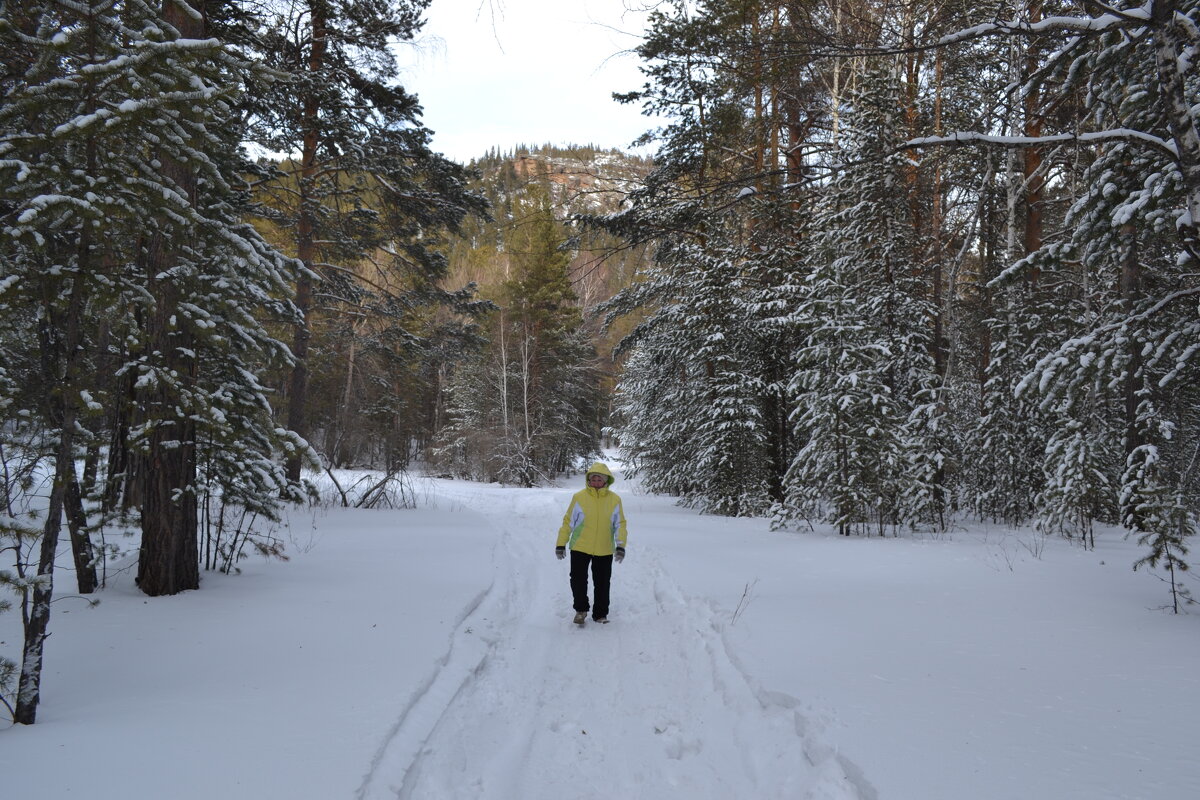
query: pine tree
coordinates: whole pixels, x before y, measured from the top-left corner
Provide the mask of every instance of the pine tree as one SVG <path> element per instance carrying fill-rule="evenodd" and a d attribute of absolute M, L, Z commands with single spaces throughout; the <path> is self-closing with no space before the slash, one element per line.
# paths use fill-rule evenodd
<path fill-rule="evenodd" d="M 702 487 L 700 473 L 691 467 L 699 454 L 693 437 L 695 426 L 692 420 L 699 415 L 699 387 L 690 364 L 676 360 L 673 356 L 684 351 L 681 338 L 661 313 L 655 321 L 660 324 L 640 330 L 636 345 L 630 349 L 614 400 L 614 422 L 619 432 L 620 448 L 627 467 L 626 475 L 640 477 L 643 485 L 651 491 L 696 500 Z"/>
<path fill-rule="evenodd" d="M 252 68 L 216 41 L 195 36 L 200 16 L 172 1 L 164 10 L 142 1 L 76 3 L 43 0 L 36 9 L 5 7 L 1 31 L 6 52 L 21 52 L 25 70 L 6 78 L 6 101 L 0 109 L 0 147 L 5 235 L 0 251 L 2 302 L 11 307 L 38 307 L 39 314 L 15 317 L 39 355 L 16 362 L 31 366 L 30 381 L 43 387 L 44 405 L 26 409 L 55 433 L 55 478 L 29 620 L 16 718 L 32 723 L 38 701 L 42 643 L 47 631 L 55 549 L 63 513 L 73 484 L 77 423 L 103 404 L 132 405 L 128 441 L 147 463 L 140 471 L 143 535 L 139 577 L 147 594 L 175 593 L 198 583 L 196 497 L 213 473 L 198 474 L 195 465 L 209 454 L 224 453 L 219 479 L 224 486 L 255 486 L 230 497 L 268 514 L 275 506 L 256 497 L 265 484 L 275 496 L 288 493 L 281 474 L 269 467 L 275 450 L 294 443 L 279 435 L 270 420 L 261 377 L 269 359 L 287 359 L 287 350 L 264 329 L 264 315 L 278 322 L 296 319 L 287 297 L 290 265 L 241 220 L 246 192 L 240 185 L 239 129 L 232 102 Z M 94 374 L 98 343 L 115 339 L 128 346 L 128 358 L 118 371 L 132 376 L 130 398 L 112 396 L 106 377 Z"/>
<path fill-rule="evenodd" d="M 697 412 L 691 419 L 696 457 L 690 464 L 692 485 L 689 500 L 706 512 L 735 516 L 761 513 L 768 507 L 770 463 L 763 409 L 763 362 L 772 355 L 759 349 L 748 311 L 746 277 L 752 268 L 754 253 L 730 252 L 692 253 L 693 293 L 683 324 L 686 338 L 696 345 L 688 362 L 697 370 L 698 383 Z"/>
<path fill-rule="evenodd" d="M 623 452 L 648 486 L 680 496 L 683 501 L 706 512 L 733 515 L 763 513 L 771 502 L 773 476 L 772 448 L 781 449 L 768 410 L 782 413 L 779 384 L 769 376 L 784 347 L 759 315 L 759 279 L 776 251 L 764 249 L 761 242 L 740 243 L 744 231 L 738 219 L 730 223 L 715 215 L 700 226 L 702 236 L 666 236 L 660 241 L 652 264 L 643 271 L 642 279 L 601 306 L 611 321 L 636 311 L 647 315 L 621 343 L 620 352 L 630 353 L 618 392 L 617 412 Z M 685 202 L 674 207 L 693 226 L 704 214 L 701 203 Z M 635 226 L 669 227 L 666 217 L 649 207 Z"/>
<path fill-rule="evenodd" d="M 964 418 L 957 427 L 963 434 L 960 487 L 964 502 L 979 518 L 1020 526 L 1031 519 L 1035 511 L 1035 499 L 1044 484 L 1042 469 L 1047 427 L 1035 403 L 1026 396 L 1017 397 L 1015 390 L 1027 364 L 1021 359 L 1028 354 L 1023 346 L 1022 310 L 1012 301 L 993 316 L 979 323 L 987 332 L 976 384 L 964 392 L 965 398 L 977 398 L 975 403 L 960 401 L 959 413 Z"/>
<path fill-rule="evenodd" d="M 358 351 L 385 345 L 396 356 L 424 352 L 427 343 L 416 324 L 423 309 L 439 306 L 472 313 L 469 299 L 440 287 L 447 261 L 438 248 L 442 231 L 454 230 L 467 214 L 483 213 L 484 202 L 465 188 L 471 173 L 432 151 L 417 98 L 398 84 L 398 66 L 391 47 L 416 35 L 427 0 L 305 0 L 276 9 L 253 47 L 266 64 L 290 76 L 261 94 L 252 107 L 252 140 L 270 153 L 298 153 L 298 158 L 275 165 L 257 186 L 262 208 L 305 267 L 296 284 L 296 303 L 305 316 L 295 329 L 291 348 L 295 358 L 287 395 L 289 429 L 301 437 L 338 424 L 335 416 L 317 413 L 320 393 L 310 392 L 314 378 L 340 387 L 346 375 L 329 378 L 313 373 L 335 347 Z M 366 337 L 358 341 L 342 314 L 370 316 Z M 294 451 L 287 464 L 290 480 L 299 480 L 302 453 Z M 390 395 L 370 407 L 398 409 L 406 400 Z M 384 429 L 389 434 L 407 427 L 393 414 Z M 340 336 L 332 341 L 313 341 L 324 326 Z M 326 397 L 343 395 L 331 385 Z M 407 450 L 407 441 L 392 444 Z"/>

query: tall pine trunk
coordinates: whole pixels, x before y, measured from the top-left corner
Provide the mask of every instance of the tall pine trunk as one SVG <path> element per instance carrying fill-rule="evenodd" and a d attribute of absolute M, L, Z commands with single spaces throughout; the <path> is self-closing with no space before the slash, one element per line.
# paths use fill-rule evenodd
<path fill-rule="evenodd" d="M 1029 255 L 1040 249 L 1043 243 L 1044 213 L 1043 209 L 1045 184 L 1042 147 L 1028 146 L 1023 149 L 1023 182 L 1025 193 L 1024 254 Z M 1040 93 L 1036 85 L 1029 88 L 1024 100 L 1024 136 L 1036 139 L 1043 134 Z M 1025 73 L 1026 79 L 1038 69 L 1040 62 L 1040 52 L 1037 39 L 1033 38 L 1027 43 Z M 1042 20 L 1042 0 L 1030 0 L 1027 7 L 1029 23 L 1034 24 Z M 1031 287 L 1036 288 L 1041 274 L 1036 263 L 1028 274 Z"/>
<path fill-rule="evenodd" d="M 303 117 L 304 131 L 301 156 L 301 173 L 299 185 L 299 211 L 297 221 L 297 258 L 304 263 L 305 271 L 298 279 L 295 303 L 303 317 L 295 329 L 292 349 L 295 360 L 290 382 L 288 404 L 288 428 L 302 438 L 308 438 L 307 399 L 308 378 L 307 359 L 311 334 L 310 324 L 313 284 L 311 276 L 316 255 L 315 238 L 318 170 L 318 150 L 321 144 L 319 128 L 320 105 L 314 91 L 304 99 Z M 308 68 L 310 77 L 318 75 L 324 67 L 327 31 L 324 6 L 319 2 L 310 4 L 312 37 Z M 297 452 L 289 456 L 285 470 L 290 483 L 299 482 L 301 469 L 301 454 Z"/>
<path fill-rule="evenodd" d="M 142 538 L 137 577 L 138 587 L 149 596 L 170 595 L 199 587 L 198 517 L 195 484 L 197 474 L 195 448 L 196 427 L 189 414 L 180 408 L 178 387 L 160 379 L 141 397 L 144 412 L 150 422 L 145 463 L 141 475 L 141 516 Z M 178 322 L 181 295 L 176 276 L 171 275 L 181 245 L 160 231 L 151 237 L 146 266 L 149 292 L 155 301 L 154 312 L 147 321 L 150 352 L 159 354 L 161 372 L 184 385 L 195 383 L 197 372 L 193 338 Z M 190 14 L 181 7 L 183 0 L 164 0 L 163 17 L 183 38 L 198 39 L 204 36 L 203 0 L 190 0 L 197 14 Z M 164 154 L 159 155 L 164 183 L 176 185 L 184 196 L 196 201 L 196 179 L 189 167 Z"/>
<path fill-rule="evenodd" d="M 1137 451 L 1144 443 L 1141 428 L 1138 422 L 1139 392 L 1142 382 L 1142 340 L 1130 330 L 1126 347 L 1127 362 L 1122 382 L 1124 417 L 1123 455 L 1125 464 L 1130 465 Z M 1122 251 L 1119 287 L 1126 315 L 1132 316 L 1136 311 L 1142 295 L 1142 275 L 1136 225 L 1131 222 L 1121 225 L 1120 234 Z M 1122 518 L 1136 530 L 1142 530 L 1143 516 L 1139 509 L 1142 497 L 1123 494 L 1125 506 L 1122 510 Z"/>
<path fill-rule="evenodd" d="M 137 577 L 138 587 L 149 596 L 170 595 L 199 587 L 198 521 L 196 491 L 195 424 L 186 413 L 178 410 L 178 389 L 174 386 L 160 381 L 141 397 L 142 409 L 154 425 L 147 436 L 147 451 L 142 469 L 139 473 L 142 538 Z M 196 364 L 191 352 L 192 337 L 182 330 L 173 330 L 172 319 L 178 311 L 179 295 L 170 278 L 160 281 L 157 277 L 173 260 L 168 243 L 156 236 L 149 263 L 150 289 L 156 298 L 156 311 L 149 323 L 151 351 L 160 353 L 162 372 L 174 373 L 178 381 L 191 384 L 196 378 Z"/>

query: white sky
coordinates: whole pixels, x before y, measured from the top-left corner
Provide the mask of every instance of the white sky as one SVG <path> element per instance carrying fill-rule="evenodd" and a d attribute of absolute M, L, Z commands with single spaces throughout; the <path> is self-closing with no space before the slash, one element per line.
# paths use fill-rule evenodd
<path fill-rule="evenodd" d="M 482 155 L 494 145 L 506 150 L 519 143 L 590 144 L 627 149 L 631 141 L 656 124 L 635 106 L 621 105 L 611 99 L 612 93 L 639 89 L 643 82 L 635 53 L 623 53 L 638 45 L 644 14 L 626 8 L 643 6 L 646 0 L 433 0 L 416 45 L 406 44 L 399 49 L 405 87 L 417 93 L 424 109 L 424 124 L 434 131 L 433 148 L 460 162 Z"/>

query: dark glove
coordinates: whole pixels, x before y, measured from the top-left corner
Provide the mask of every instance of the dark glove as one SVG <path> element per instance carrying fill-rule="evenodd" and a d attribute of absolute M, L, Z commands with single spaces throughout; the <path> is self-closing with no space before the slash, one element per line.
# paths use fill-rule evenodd
<path fill-rule="evenodd" d="M 561 560 L 565 558 L 565 546 L 557 546 L 555 549 L 555 554 L 557 559 Z"/>
<path fill-rule="evenodd" d="M 615 550 L 614 557 L 615 561 L 619 563 L 622 562 L 625 555 L 625 548 L 621 547 L 617 547 Z"/>

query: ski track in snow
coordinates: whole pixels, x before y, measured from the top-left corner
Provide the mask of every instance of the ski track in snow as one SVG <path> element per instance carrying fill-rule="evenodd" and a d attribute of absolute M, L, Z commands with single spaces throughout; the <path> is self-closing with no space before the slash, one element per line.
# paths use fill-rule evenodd
<path fill-rule="evenodd" d="M 632 546 L 629 559 L 613 568 L 612 624 L 572 625 L 566 563 L 552 558 L 550 540 L 570 494 L 531 493 L 512 508 L 513 492 L 491 497 L 484 488 L 444 498 L 495 517 L 496 508 L 506 508 L 494 547 L 494 583 L 465 609 L 452 634 L 449 649 L 405 707 L 373 759 L 356 796 L 361 800 L 530 800 L 612 798 L 675 798 L 725 800 L 736 797 L 812 800 L 875 800 L 875 791 L 854 766 L 809 733 L 795 698 L 759 690 L 736 664 L 710 608 L 688 600 L 652 551 Z"/>

